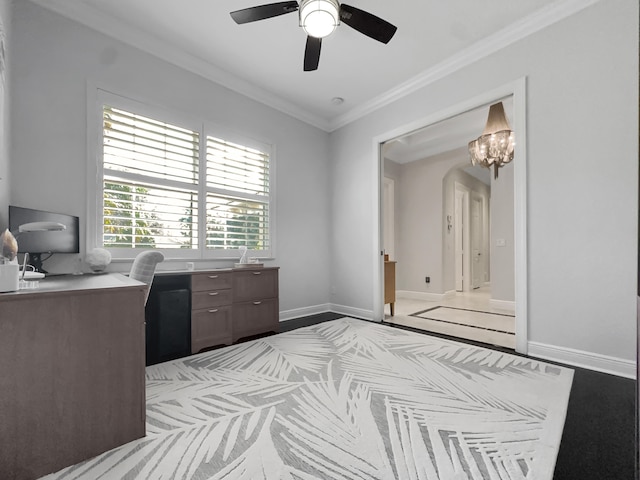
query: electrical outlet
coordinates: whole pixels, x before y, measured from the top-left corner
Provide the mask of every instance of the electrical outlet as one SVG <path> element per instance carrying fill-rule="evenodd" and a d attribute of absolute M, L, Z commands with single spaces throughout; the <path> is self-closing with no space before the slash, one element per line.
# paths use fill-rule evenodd
<path fill-rule="evenodd" d="M 430 278 L 428 275 L 426 278 L 425 276 L 425 281 L 426 283 L 430 283 Z"/>

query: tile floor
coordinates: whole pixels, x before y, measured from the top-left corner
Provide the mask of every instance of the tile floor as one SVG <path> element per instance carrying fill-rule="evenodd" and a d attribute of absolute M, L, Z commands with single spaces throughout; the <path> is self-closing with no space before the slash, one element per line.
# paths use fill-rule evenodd
<path fill-rule="evenodd" d="M 394 308 L 396 314 L 391 318 L 390 311 L 390 305 L 385 305 L 385 321 L 391 324 L 402 325 L 428 331 L 509 348 L 515 348 L 515 335 L 496 331 L 495 319 L 501 322 L 499 330 L 515 332 L 515 317 L 507 317 L 503 314 L 514 314 L 512 312 L 496 309 L 490 305 L 490 287 L 486 286 L 467 293 L 458 293 L 454 296 L 439 302 L 401 298 L 397 298 Z M 446 322 L 411 316 L 411 314 L 434 308 L 439 306 L 457 309 L 448 313 L 455 313 L 455 317 L 449 316 Z M 476 311 L 502 314 L 500 317 L 475 314 Z M 444 318 L 441 312 L 433 317 Z M 459 325 L 461 323 L 466 323 L 473 326 Z"/>

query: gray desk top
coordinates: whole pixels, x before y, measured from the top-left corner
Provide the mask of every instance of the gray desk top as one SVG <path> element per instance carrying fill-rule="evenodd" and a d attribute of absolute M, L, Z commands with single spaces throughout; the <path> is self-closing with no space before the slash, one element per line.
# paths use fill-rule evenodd
<path fill-rule="evenodd" d="M 33 288 L 21 289 L 15 292 L 1 293 L 0 300 L 9 297 L 28 295 L 35 295 L 56 292 L 65 292 L 67 293 L 101 289 L 144 286 L 145 284 L 118 273 L 109 273 L 105 274 L 63 275 L 52 275 L 38 281 L 38 288 Z"/>

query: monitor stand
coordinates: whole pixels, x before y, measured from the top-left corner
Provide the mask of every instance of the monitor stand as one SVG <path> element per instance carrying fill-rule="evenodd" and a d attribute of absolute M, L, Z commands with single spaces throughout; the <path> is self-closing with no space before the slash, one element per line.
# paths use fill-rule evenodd
<path fill-rule="evenodd" d="M 44 270 L 40 253 L 29 253 L 28 264 L 34 267 L 34 271 L 46 274 L 48 272 Z"/>

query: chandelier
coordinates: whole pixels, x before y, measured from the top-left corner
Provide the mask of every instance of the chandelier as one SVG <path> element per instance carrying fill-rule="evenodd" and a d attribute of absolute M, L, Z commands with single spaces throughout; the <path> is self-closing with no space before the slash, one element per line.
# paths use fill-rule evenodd
<path fill-rule="evenodd" d="M 339 3 L 335 0 L 303 0 L 300 5 L 299 16 L 300 14 L 300 24 L 309 36 L 317 38 L 322 38 L 331 34 L 339 24 Z"/>
<path fill-rule="evenodd" d="M 481 136 L 477 139 L 469 142 L 468 146 L 472 165 L 478 165 L 490 169 L 493 165 L 494 173 L 494 179 L 498 179 L 498 169 L 504 165 L 512 161 L 514 157 L 514 148 L 515 144 L 514 135 L 510 128 L 504 112 L 502 101 L 490 106 L 487 122 L 484 130 Z"/>

